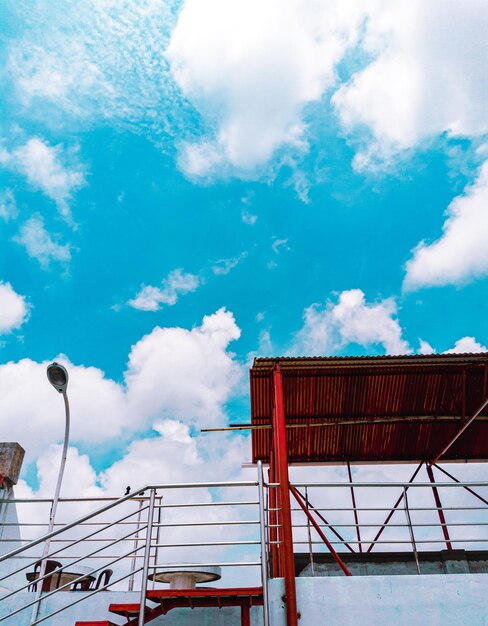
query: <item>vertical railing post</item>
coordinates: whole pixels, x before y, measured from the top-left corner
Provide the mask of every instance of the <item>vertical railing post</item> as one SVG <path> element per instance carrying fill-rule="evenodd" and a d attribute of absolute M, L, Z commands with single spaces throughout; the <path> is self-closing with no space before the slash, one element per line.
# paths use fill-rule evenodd
<path fill-rule="evenodd" d="M 282 373 L 278 363 L 274 371 L 274 396 L 273 429 L 275 437 L 276 456 L 279 484 L 278 490 L 279 504 L 279 524 L 281 532 L 280 557 L 282 556 L 283 572 L 285 583 L 286 609 L 287 626 L 297 626 L 297 608 L 293 540 L 292 524 L 290 498 L 290 484 L 289 480 L 284 399 Z"/>
<path fill-rule="evenodd" d="M 421 574 L 418 555 L 411 518 L 408 503 L 407 489 L 404 486 L 404 507 L 407 523 L 409 530 L 412 547 L 414 554 L 418 574 Z"/>
<path fill-rule="evenodd" d="M 128 591 L 133 591 L 134 587 L 134 581 L 135 573 L 137 558 L 137 552 L 134 552 L 131 561 L 131 573 L 128 584 Z M 137 549 L 139 545 L 139 532 L 141 516 L 141 510 L 143 506 L 143 502 L 142 498 L 139 502 L 139 508 L 137 518 L 137 529 L 134 538 L 134 548 Z"/>
<path fill-rule="evenodd" d="M 311 534 L 311 527 L 310 520 L 307 516 L 307 530 L 309 550 L 310 563 L 311 567 L 312 577 L 314 577 L 315 573 L 313 555 L 312 539 Z M 305 486 L 305 504 L 308 510 L 309 507 L 308 492 L 308 488 L 309 487 Z"/>
<path fill-rule="evenodd" d="M 259 460 L 257 464 L 258 474 L 258 490 L 259 512 L 260 534 L 261 558 L 261 575 L 263 591 L 263 614 L 264 626 L 269 626 L 269 615 L 268 592 L 268 554 L 266 542 L 266 521 L 264 501 L 264 482 L 262 462 Z"/>
<path fill-rule="evenodd" d="M 145 620 L 146 598 L 146 588 L 148 576 L 150 554 L 152 539 L 153 522 L 155 499 L 155 489 L 151 489 L 150 493 L 148 513 L 148 519 L 146 533 L 146 540 L 144 550 L 144 555 L 141 581 L 140 604 L 140 609 L 139 613 L 138 626 L 144 626 Z"/>

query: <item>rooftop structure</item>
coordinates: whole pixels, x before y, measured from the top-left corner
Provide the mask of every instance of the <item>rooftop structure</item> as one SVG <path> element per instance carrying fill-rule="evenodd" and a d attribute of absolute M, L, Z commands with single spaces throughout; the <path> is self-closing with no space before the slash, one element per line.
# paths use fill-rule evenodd
<path fill-rule="evenodd" d="M 118 499 L 99 498 L 81 518 L 64 518 L 49 534 L 12 540 L 3 531 L 20 524 L 10 523 L 1 528 L 0 586 L 5 586 L 0 602 L 0 626 L 35 626 L 42 623 L 54 626 L 109 626 L 118 624 L 167 626 L 202 625 L 282 626 L 341 625 L 361 620 L 365 626 L 410 626 L 418 624 L 482 626 L 488 611 L 488 481 L 462 481 L 455 477 L 456 470 L 441 463 L 488 460 L 488 354 L 420 356 L 256 359 L 250 373 L 252 421 L 225 429 L 250 429 L 257 479 L 237 482 L 147 485 Z M 364 463 L 416 463 L 410 480 L 398 482 L 354 482 L 353 469 Z M 346 465 L 348 482 L 323 481 L 316 468 L 313 481 L 290 480 L 289 467 L 293 465 Z M 40 549 L 50 540 L 49 565 L 43 577 L 39 567 Z M 194 586 L 204 571 L 222 587 Z M 84 503 L 84 498 L 60 499 L 61 506 Z M 16 500 L 16 506 L 38 506 L 40 501 Z M 176 574 L 179 582 L 168 589 L 159 585 L 174 581 Z"/>

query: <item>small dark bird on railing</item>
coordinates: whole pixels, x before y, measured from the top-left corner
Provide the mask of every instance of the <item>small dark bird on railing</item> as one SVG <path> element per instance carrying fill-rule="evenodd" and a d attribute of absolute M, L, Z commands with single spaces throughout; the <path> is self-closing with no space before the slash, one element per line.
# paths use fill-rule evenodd
<path fill-rule="evenodd" d="M 131 487 L 129 485 L 128 487 L 127 485 L 126 490 L 124 495 L 129 495 L 130 491 L 131 491 Z"/>

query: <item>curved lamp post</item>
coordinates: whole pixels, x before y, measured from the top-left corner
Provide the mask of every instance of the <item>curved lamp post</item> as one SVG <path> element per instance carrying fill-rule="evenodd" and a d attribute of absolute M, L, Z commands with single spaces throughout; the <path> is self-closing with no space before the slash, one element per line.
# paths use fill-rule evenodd
<path fill-rule="evenodd" d="M 57 391 L 63 395 L 65 410 L 65 431 L 63 448 L 60 466 L 54 497 L 52 503 L 47 534 L 53 531 L 60 492 L 66 461 L 69 441 L 70 419 L 70 409 L 67 394 L 68 378 L 68 373 L 65 367 L 56 362 L 54 362 L 47 366 L 47 376 L 49 381 Z M 47 539 L 44 545 L 42 560 L 39 577 L 41 579 L 45 574 L 50 544 L 50 539 Z M 40 598 L 44 581 L 45 580 L 39 580 L 37 601 L 34 605 L 32 614 L 31 623 L 35 622 L 38 616 L 40 607 Z"/>

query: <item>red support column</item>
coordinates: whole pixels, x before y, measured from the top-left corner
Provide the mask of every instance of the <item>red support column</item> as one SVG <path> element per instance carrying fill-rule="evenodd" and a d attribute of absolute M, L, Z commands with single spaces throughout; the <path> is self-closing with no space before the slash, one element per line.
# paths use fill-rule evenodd
<path fill-rule="evenodd" d="M 435 485 L 435 480 L 432 468 L 430 464 L 426 464 L 427 471 L 429 479 L 432 484 L 432 488 L 435 501 L 438 512 L 440 522 L 444 537 L 446 541 L 446 546 L 448 550 L 452 550 L 452 546 L 443 510 L 442 509 L 442 505 L 438 491 L 437 487 Z"/>
<path fill-rule="evenodd" d="M 249 605 L 245 604 L 244 603 L 241 607 L 241 626 L 250 626 L 250 609 Z"/>
<path fill-rule="evenodd" d="M 290 485 L 289 480 L 284 401 L 282 376 L 279 364 L 277 364 L 274 371 L 274 384 L 273 443 L 275 447 L 275 459 L 278 472 L 279 485 L 278 492 L 279 518 L 281 543 L 279 545 L 280 562 L 282 566 L 285 584 L 287 626 L 298 626 L 295 578 L 293 538 L 290 499 Z"/>

